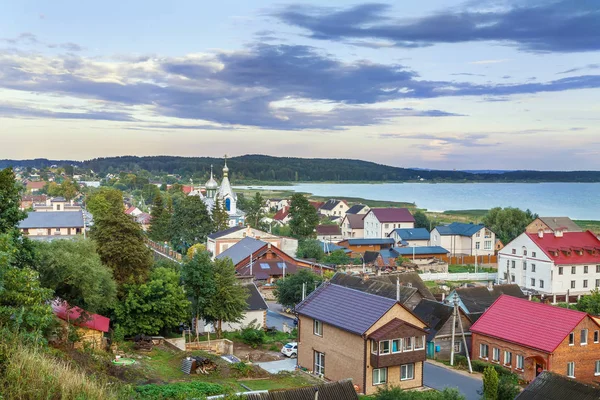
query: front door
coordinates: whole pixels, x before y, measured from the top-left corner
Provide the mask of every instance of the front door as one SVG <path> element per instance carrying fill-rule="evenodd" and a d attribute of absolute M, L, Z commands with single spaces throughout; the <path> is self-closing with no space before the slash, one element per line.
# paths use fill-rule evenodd
<path fill-rule="evenodd" d="M 542 373 L 543 369 L 542 365 L 538 363 L 537 362 L 535 366 L 536 368 L 536 373 L 535 375 L 536 377 Z"/>

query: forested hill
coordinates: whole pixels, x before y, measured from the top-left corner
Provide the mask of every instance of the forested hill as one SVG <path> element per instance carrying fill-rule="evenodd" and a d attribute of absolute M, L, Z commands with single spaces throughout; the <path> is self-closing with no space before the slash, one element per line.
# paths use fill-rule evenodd
<path fill-rule="evenodd" d="M 549 182 L 600 182 L 600 171 L 513 171 L 501 173 L 473 173 L 458 171 L 424 170 L 393 167 L 359 160 L 339 159 L 316 159 L 276 157 L 261 155 L 246 155 L 229 159 L 228 163 L 233 181 L 279 181 L 283 182 L 306 181 L 415 181 L 422 178 L 428 181 L 477 182 L 522 182 L 526 181 Z M 207 174 L 212 163 L 218 176 L 224 161 L 220 158 L 161 156 L 144 157 L 124 156 L 122 157 L 98 158 L 82 162 L 74 161 L 60 161 L 39 159 L 33 160 L 0 160 L 0 169 L 10 165 L 15 166 L 46 167 L 54 164 L 59 165 L 70 163 L 101 174 L 128 171 L 146 170 L 155 175 L 170 174 L 178 174 L 184 177 Z"/>

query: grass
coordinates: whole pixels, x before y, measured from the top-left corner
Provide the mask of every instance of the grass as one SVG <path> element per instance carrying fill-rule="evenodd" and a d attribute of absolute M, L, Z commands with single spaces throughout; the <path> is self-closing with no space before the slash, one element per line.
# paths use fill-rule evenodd
<path fill-rule="evenodd" d="M 595 233 L 598 234 L 600 233 L 600 221 L 594 220 L 574 220 L 575 223 L 585 230 L 590 230 Z"/>
<path fill-rule="evenodd" d="M 449 273 L 475 273 L 476 269 L 474 265 L 449 265 L 448 270 Z M 497 272 L 497 269 L 493 268 L 487 268 L 478 266 L 477 268 L 477 272 L 485 272 L 492 273 Z"/>
<path fill-rule="evenodd" d="M 272 379 L 244 381 L 243 384 L 253 390 L 272 390 L 283 389 L 306 386 L 317 383 L 323 383 L 319 381 L 313 381 L 312 377 L 307 377 L 303 375 L 280 373 Z"/>

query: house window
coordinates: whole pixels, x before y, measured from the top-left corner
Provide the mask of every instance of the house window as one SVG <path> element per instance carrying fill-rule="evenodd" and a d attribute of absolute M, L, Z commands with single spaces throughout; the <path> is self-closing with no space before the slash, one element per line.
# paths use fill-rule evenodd
<path fill-rule="evenodd" d="M 563 275 L 563 267 L 559 267 L 558 269 L 558 273 L 559 275 Z"/>
<path fill-rule="evenodd" d="M 512 254 L 516 254 L 516 249 L 512 249 Z"/>
<path fill-rule="evenodd" d="M 569 345 L 574 345 L 574 332 L 571 332 L 569 335 Z"/>
<path fill-rule="evenodd" d="M 419 336 L 421 337 L 415 337 L 415 344 L 414 346 L 415 350 L 423 350 L 425 347 L 425 337 L 423 336 Z"/>
<path fill-rule="evenodd" d="M 576 267 L 574 266 L 571 267 L 571 272 L 572 274 L 576 274 Z"/>
<path fill-rule="evenodd" d="M 531 264 L 531 270 L 532 272 L 536 272 L 536 266 L 535 264 Z"/>
<path fill-rule="evenodd" d="M 510 260 L 507 260 L 507 264 L 506 262 L 507 266 L 507 270 L 510 266 Z"/>
<path fill-rule="evenodd" d="M 323 325 L 321 321 L 315 319 L 314 322 L 314 334 L 318 336 L 323 336 Z"/>
<path fill-rule="evenodd" d="M 314 366 L 314 373 L 318 375 L 324 375 L 325 369 L 325 355 L 326 354 L 315 351 L 314 354 L 314 361 L 315 359 Z"/>
<path fill-rule="evenodd" d="M 500 356 L 500 349 L 498 348 L 493 348 L 493 356 L 492 361 L 499 362 Z"/>
<path fill-rule="evenodd" d="M 525 261 L 523 261 L 523 270 L 526 270 L 527 268 L 527 262 Z"/>
<path fill-rule="evenodd" d="M 597 329 L 595 332 L 594 330 L 594 343 L 599 343 L 600 341 L 600 333 Z"/>
<path fill-rule="evenodd" d="M 536 252 L 534 251 L 532 251 L 532 257 L 536 257 Z"/>
<path fill-rule="evenodd" d="M 390 353 L 390 342 L 388 341 L 382 341 L 380 342 L 379 343 L 379 355 L 385 355 Z"/>
<path fill-rule="evenodd" d="M 508 351 L 505 351 L 504 354 L 504 364 L 507 365 L 512 365 L 512 353 Z"/>
<path fill-rule="evenodd" d="M 539 286 L 540 288 L 544 288 L 544 281 L 540 279 L 539 282 Z"/>
<path fill-rule="evenodd" d="M 413 349 L 413 338 L 409 337 L 408 338 L 404 338 L 404 346 L 403 351 L 412 351 Z"/>
<path fill-rule="evenodd" d="M 477 232 L 476 234 L 476 238 L 477 236 L 478 238 L 482 235 L 480 233 L 482 232 Z"/>
<path fill-rule="evenodd" d="M 414 379 L 414 364 L 410 363 L 412 364 L 406 364 L 401 366 L 401 380 L 410 380 Z"/>
<path fill-rule="evenodd" d="M 489 349 L 487 344 L 480 344 L 480 358 L 488 358 L 488 349 Z"/>
<path fill-rule="evenodd" d="M 587 345 L 588 330 L 586 329 L 582 329 L 580 335 L 580 345 Z"/>
<path fill-rule="evenodd" d="M 515 282 L 515 276 L 513 273 L 511 276 L 511 281 L 514 282 Z"/>
<path fill-rule="evenodd" d="M 525 255 L 527 255 L 527 250 L 525 249 L 523 249 L 523 255 L 527 256 Z"/>
<path fill-rule="evenodd" d="M 531 278 L 531 286 L 535 286 L 535 279 L 533 278 Z"/>
<path fill-rule="evenodd" d="M 392 353 L 397 353 L 402 351 L 402 339 L 394 339 L 396 340 L 392 340 Z"/>
<path fill-rule="evenodd" d="M 588 287 L 588 280 L 583 280 L 583 287 L 586 288 Z"/>
<path fill-rule="evenodd" d="M 475 249 L 480 249 L 480 242 L 476 242 L 475 245 Z"/>
<path fill-rule="evenodd" d="M 596 265 L 596 273 L 600 273 L 600 265 Z"/>
<path fill-rule="evenodd" d="M 570 285 L 571 289 L 575 289 L 575 282 L 577 281 L 572 280 Z"/>
<path fill-rule="evenodd" d="M 596 279 L 595 284 L 596 288 L 600 287 L 600 279 Z"/>
<path fill-rule="evenodd" d="M 484 241 L 484 249 L 487 250 L 491 250 L 492 246 L 492 242 L 490 241 Z"/>
<path fill-rule="evenodd" d="M 385 224 L 385 229 L 388 229 L 389 228 L 389 224 Z"/>
<path fill-rule="evenodd" d="M 376 355 L 378 352 L 378 346 L 376 341 L 375 340 L 371 340 L 371 353 Z"/>
<path fill-rule="evenodd" d="M 524 366 L 524 357 L 521 355 L 517 355 L 516 358 L 516 368 L 519 369 L 523 370 Z"/>
<path fill-rule="evenodd" d="M 567 365 L 567 376 L 571 378 L 575 378 L 575 363 L 573 362 L 568 362 Z"/>
<path fill-rule="evenodd" d="M 454 343 L 454 352 L 457 353 L 461 353 L 462 348 L 461 343 L 460 341 Z"/>
<path fill-rule="evenodd" d="M 600 375 L 600 361 L 595 361 L 595 376 L 596 376 Z"/>
<path fill-rule="evenodd" d="M 588 266 L 584 266 L 584 273 L 586 273 L 587 275 L 588 271 Z"/>
<path fill-rule="evenodd" d="M 515 260 L 512 260 L 511 263 L 511 267 L 514 268 L 515 268 L 516 264 Z"/>
<path fill-rule="evenodd" d="M 387 383 L 387 368 L 381 368 L 377 369 L 373 369 L 373 385 L 379 385 Z"/>

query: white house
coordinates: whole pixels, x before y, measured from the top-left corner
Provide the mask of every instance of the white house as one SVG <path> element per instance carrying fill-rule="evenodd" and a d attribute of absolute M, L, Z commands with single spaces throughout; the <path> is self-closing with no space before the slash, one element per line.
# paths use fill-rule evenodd
<path fill-rule="evenodd" d="M 592 289 L 600 287 L 600 240 L 591 232 L 565 232 L 557 230 L 552 233 L 545 233 L 541 231 L 536 234 L 525 232 L 512 241 L 498 253 L 498 268 L 499 276 L 526 289 L 534 290 L 541 293 L 552 294 L 586 294 Z"/>
<path fill-rule="evenodd" d="M 423 228 L 396 228 L 387 236 L 394 239 L 397 246 L 401 247 L 404 246 L 414 246 L 418 247 L 429 246 L 430 237 L 430 233 L 427 229 Z"/>
<path fill-rule="evenodd" d="M 357 238 L 364 238 L 364 214 L 354 214 L 346 213 L 340 225 L 342 232 L 342 239 Z"/>
<path fill-rule="evenodd" d="M 366 205 L 362 204 L 358 204 L 351 206 L 346 212 L 346 214 L 360 214 L 364 216 L 370 209 L 370 207 Z"/>
<path fill-rule="evenodd" d="M 373 208 L 364 216 L 364 238 L 384 238 L 388 236 L 391 231 L 397 228 L 414 228 L 415 219 L 407 208 Z"/>
<path fill-rule="evenodd" d="M 430 246 L 440 246 L 450 251 L 451 255 L 466 255 L 471 256 L 494 255 L 495 251 L 494 246 L 496 238 L 494 233 L 483 225 L 470 224 L 454 222 L 448 225 L 438 226 L 431 231 L 430 238 Z"/>
<path fill-rule="evenodd" d="M 298 246 L 298 239 L 277 236 L 260 230 L 249 227 L 236 226 L 208 235 L 207 240 L 206 249 L 215 257 L 247 237 L 256 239 L 264 242 L 269 243 L 295 257 Z"/>
<path fill-rule="evenodd" d="M 350 208 L 347 203 L 343 200 L 330 199 L 321 206 L 318 210 L 320 214 L 327 216 L 337 216 L 342 218 L 346 215 L 346 211 Z"/>

